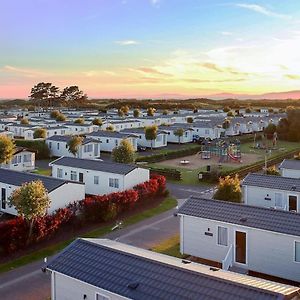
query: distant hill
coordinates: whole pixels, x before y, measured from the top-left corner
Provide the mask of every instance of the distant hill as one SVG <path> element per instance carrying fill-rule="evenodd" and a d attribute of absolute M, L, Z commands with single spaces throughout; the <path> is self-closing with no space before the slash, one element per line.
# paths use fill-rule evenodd
<path fill-rule="evenodd" d="M 278 92 L 261 94 L 257 95 L 243 94 L 223 93 L 215 94 L 209 96 L 210 99 L 219 100 L 227 99 L 248 100 L 273 100 L 296 99 L 300 99 L 300 90 L 294 90 L 296 91 Z"/>

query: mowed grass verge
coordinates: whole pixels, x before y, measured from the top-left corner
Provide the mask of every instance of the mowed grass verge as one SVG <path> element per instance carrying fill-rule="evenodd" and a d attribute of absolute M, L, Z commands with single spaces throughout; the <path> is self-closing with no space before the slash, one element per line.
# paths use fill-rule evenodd
<path fill-rule="evenodd" d="M 184 258 L 187 256 L 180 253 L 180 239 L 179 235 L 175 235 L 175 236 L 161 242 L 150 249 L 151 251 L 160 253 L 179 258 Z"/>
<path fill-rule="evenodd" d="M 42 260 L 43 258 L 51 256 L 62 250 L 78 237 L 76 236 L 69 239 L 44 248 L 33 252 L 11 261 L 6 263 L 0 264 L 0 273 L 6 272 L 25 265 L 33 262 L 38 260 Z M 145 219 L 149 218 L 167 211 L 173 208 L 177 205 L 176 198 L 168 197 L 162 201 L 159 205 L 150 209 L 138 213 L 127 218 L 123 221 L 123 225 L 127 226 L 135 224 Z M 114 224 L 113 221 L 110 225 L 103 225 L 98 228 L 80 235 L 85 238 L 98 238 L 103 236 L 111 232 L 112 227 Z"/>

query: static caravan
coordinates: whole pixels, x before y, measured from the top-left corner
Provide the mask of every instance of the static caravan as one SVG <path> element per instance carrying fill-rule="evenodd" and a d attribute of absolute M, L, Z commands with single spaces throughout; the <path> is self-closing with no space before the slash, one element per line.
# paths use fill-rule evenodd
<path fill-rule="evenodd" d="M 77 239 L 63 251 L 50 260 L 46 267 L 51 274 L 51 300 L 58 300 L 62 299 L 69 300 L 93 299 L 98 300 L 121 300 L 129 299 L 140 300 L 165 299 L 180 300 L 187 299 L 191 300 L 208 299 L 222 300 L 226 299 L 239 300 L 254 299 L 265 300 L 288 299 L 299 300 L 299 287 L 291 286 L 221 270 L 215 270 L 203 265 L 127 245 L 116 241 L 104 239 Z"/>
<path fill-rule="evenodd" d="M 65 156 L 74 157 L 74 156 L 69 150 L 68 143 L 72 138 L 72 136 L 67 136 L 55 135 L 51 137 L 46 139 L 46 144 L 47 144 L 50 151 L 51 156 L 54 157 L 58 157 Z M 82 144 L 79 147 L 77 152 L 76 157 L 81 158 L 85 158 L 90 159 L 99 158 L 100 156 L 100 141 L 90 138 L 83 138 Z"/>
<path fill-rule="evenodd" d="M 159 148 L 167 146 L 167 134 L 165 131 L 161 130 L 158 129 L 156 139 L 152 141 L 151 140 L 147 140 L 146 138 L 144 129 L 141 129 L 138 128 L 134 129 L 128 129 L 121 131 L 121 133 L 132 134 L 137 136 L 137 144 L 143 147 L 151 148 Z"/>
<path fill-rule="evenodd" d="M 300 282 L 300 214 L 297 213 L 265 208 L 230 202 L 191 197 L 179 209 L 178 214 L 180 217 L 180 249 L 181 253 L 198 257 L 207 261 L 217 263 L 224 269 L 228 269 L 234 271 L 235 267 L 251 274 L 266 274 L 274 277 L 281 278 L 295 282 Z"/>
<path fill-rule="evenodd" d="M 268 175 L 257 173 L 249 173 L 244 179 L 242 183 L 243 201 L 245 204 L 270 208 L 280 209 L 289 211 L 300 212 L 300 179 L 270 175 Z"/>
<path fill-rule="evenodd" d="M 85 183 L 86 191 L 87 194 L 100 195 L 127 190 L 141 183 L 148 181 L 150 177 L 149 170 L 131 165 L 112 162 L 108 162 L 99 160 L 92 160 L 66 157 L 62 157 L 50 163 L 52 170 L 52 176 L 58 178 L 68 180 L 77 181 Z"/>
<path fill-rule="evenodd" d="M 20 147 L 16 147 L 16 149 L 12 159 L 10 162 L 1 164 L 0 166 L 1 168 L 13 170 L 18 171 L 31 171 L 35 169 L 35 152 L 26 148 Z"/>
<path fill-rule="evenodd" d="M 44 185 L 48 192 L 51 202 L 50 206 L 46 212 L 51 213 L 60 208 L 64 208 L 69 204 L 75 201 L 84 199 L 85 195 L 85 188 L 84 184 L 58 179 L 52 177 L 10 170 L 0 168 L 0 180 L 1 200 L 1 204 L 0 211 L 6 213 L 13 215 L 17 215 L 17 210 L 13 207 L 9 207 L 8 200 L 14 190 L 21 186 L 24 183 L 38 180 L 42 181 Z"/>
<path fill-rule="evenodd" d="M 289 159 L 285 159 L 279 166 L 279 170 L 281 174 L 281 176 L 286 177 L 295 178 L 300 179 L 300 160 L 293 159 L 287 160 Z"/>
<path fill-rule="evenodd" d="M 109 131 L 101 130 L 89 134 L 85 136 L 101 142 L 101 151 L 110 152 L 112 152 L 114 148 L 119 146 L 121 142 L 122 141 L 126 139 L 130 141 L 133 146 L 134 150 L 137 151 L 137 136 L 133 134 L 125 134 L 113 131 Z"/>

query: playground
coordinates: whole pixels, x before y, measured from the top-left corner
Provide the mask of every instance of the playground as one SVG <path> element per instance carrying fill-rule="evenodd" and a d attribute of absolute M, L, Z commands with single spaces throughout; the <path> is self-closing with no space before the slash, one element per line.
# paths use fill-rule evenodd
<path fill-rule="evenodd" d="M 192 170 L 197 169 L 205 170 L 207 165 L 214 166 L 219 166 L 226 169 L 234 169 L 239 167 L 248 165 L 254 163 L 259 160 L 261 160 L 261 156 L 258 154 L 246 153 L 248 154 L 243 154 L 242 158 L 243 159 L 239 162 L 232 160 L 221 162 L 219 156 L 213 156 L 209 159 L 202 159 L 200 154 L 191 155 L 178 159 L 179 158 L 167 160 L 162 162 L 156 163 L 156 165 L 162 167 L 166 167 L 188 169 Z"/>

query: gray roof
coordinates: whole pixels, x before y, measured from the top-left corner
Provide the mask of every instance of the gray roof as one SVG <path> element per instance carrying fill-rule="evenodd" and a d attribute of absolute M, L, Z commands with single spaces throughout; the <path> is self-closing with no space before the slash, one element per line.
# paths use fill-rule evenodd
<path fill-rule="evenodd" d="M 52 141 L 57 141 L 64 142 L 68 143 L 74 136 L 66 135 L 54 135 L 46 139 Z M 100 142 L 94 139 L 90 138 L 84 138 L 82 144 L 84 145 L 88 143 L 93 142 L 100 143 Z"/>
<path fill-rule="evenodd" d="M 178 210 L 178 214 L 186 215 L 208 219 L 254 228 L 296 236 L 300 236 L 300 214 L 298 213 L 261 207 L 253 206 L 225 201 L 215 200 L 194 197 L 190 197 Z"/>
<path fill-rule="evenodd" d="M 297 170 L 299 170 L 300 172 L 300 160 L 293 159 L 295 160 L 289 159 L 291 160 L 285 159 L 279 166 L 280 169 L 283 168 Z"/>
<path fill-rule="evenodd" d="M 98 171 L 112 173 L 125 175 L 137 168 L 136 166 L 132 165 L 112 162 L 97 160 L 85 159 L 69 157 L 62 157 L 50 163 L 54 165 L 59 165 L 71 167 Z"/>
<path fill-rule="evenodd" d="M 229 299 L 233 300 L 244 299 L 252 300 L 253 299 L 267 300 L 276 299 L 284 299 L 286 295 L 289 297 L 297 292 L 297 288 L 286 286 L 279 290 L 278 286 L 271 290 L 260 288 L 222 278 L 179 266 L 175 264 L 171 264 L 145 257 L 141 254 L 123 251 L 118 248 L 113 248 L 103 244 L 81 239 L 78 239 L 72 243 L 50 262 L 46 267 L 50 270 L 55 271 L 91 285 L 130 299 L 137 299 L 150 300 L 155 299 L 160 300 L 167 299 L 172 300 L 195 299 Z"/>
<path fill-rule="evenodd" d="M 85 135 L 87 136 L 94 137 L 106 137 L 119 138 L 123 139 L 127 137 L 135 137 L 135 135 L 134 134 L 130 134 L 122 133 L 114 131 L 109 131 L 99 130 Z"/>
<path fill-rule="evenodd" d="M 59 179 L 52 177 L 29 173 L 22 172 L 5 169 L 0 169 L 0 182 L 17 186 L 21 186 L 24 182 L 25 183 L 37 180 L 41 180 L 43 183 L 46 189 L 50 192 L 56 189 L 69 181 Z"/>
<path fill-rule="evenodd" d="M 256 173 L 249 173 L 244 179 L 242 184 L 244 185 L 255 186 L 265 188 L 266 188 L 291 191 L 300 192 L 300 179 L 292 178 L 285 177 L 272 175 L 268 175 Z"/>
<path fill-rule="evenodd" d="M 141 134 L 145 134 L 145 129 L 143 128 L 129 128 L 131 129 L 127 128 L 129 129 L 124 129 L 119 132 L 122 133 L 126 133 Z M 158 127 L 157 134 L 165 134 L 166 132 L 162 130 L 161 131 Z"/>

